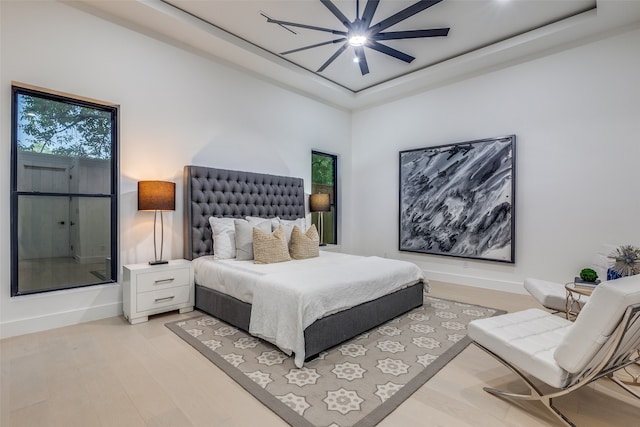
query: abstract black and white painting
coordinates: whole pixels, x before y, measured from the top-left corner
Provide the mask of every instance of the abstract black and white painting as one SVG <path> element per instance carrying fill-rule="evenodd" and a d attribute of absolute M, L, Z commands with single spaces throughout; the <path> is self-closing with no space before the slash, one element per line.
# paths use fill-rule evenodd
<path fill-rule="evenodd" d="M 515 199 L 515 135 L 404 151 L 400 152 L 400 194 L 399 250 L 512 263 L 515 263 L 515 219 L 514 215 Z"/>

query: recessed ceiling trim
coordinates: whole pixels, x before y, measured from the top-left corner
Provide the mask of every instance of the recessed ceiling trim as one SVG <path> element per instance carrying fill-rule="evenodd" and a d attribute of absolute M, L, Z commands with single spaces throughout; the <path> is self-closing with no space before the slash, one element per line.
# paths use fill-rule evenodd
<path fill-rule="evenodd" d="M 528 60 L 626 31 L 640 28 L 640 2 L 612 0 L 596 0 L 596 8 L 506 40 L 437 62 L 429 66 L 357 91 L 350 90 L 312 71 L 290 62 L 273 53 L 181 9 L 164 0 L 88 0 L 70 1 L 60 0 L 66 4 L 159 40 L 247 72 L 256 77 L 327 104 L 345 109 L 356 110 L 386 102 Z M 264 19 L 256 8 L 256 18 Z M 176 2 L 183 2 L 191 0 L 170 0 Z M 205 2 L 192 4 L 203 6 Z"/>
<path fill-rule="evenodd" d="M 466 56 L 471 56 L 462 62 L 466 63 L 488 54 L 497 54 L 508 46 L 515 43 L 519 46 L 526 42 L 535 41 L 536 38 L 548 35 L 580 23 L 571 19 L 579 17 L 590 12 L 595 13 L 598 5 L 591 6 L 584 11 L 542 25 L 518 35 L 486 46 L 482 46 L 438 61 L 381 82 L 376 83 L 357 90 L 353 90 L 320 73 L 326 68 L 327 62 L 317 71 L 305 67 L 287 59 L 256 44 L 232 33 L 217 25 L 191 13 L 173 4 L 168 0 L 136 0 L 157 10 L 195 26 L 215 37 L 255 54 L 268 61 L 281 66 L 295 73 L 306 76 L 325 89 L 342 92 L 340 96 L 350 96 L 354 99 L 362 99 L 373 93 L 383 92 L 406 82 L 422 78 L 426 75 L 423 71 L 431 73 L 434 67 Z M 517 42 L 520 38 L 524 42 Z M 410 88 L 407 92 L 413 92 Z M 454 74 L 458 74 L 454 69 Z M 557 26 L 558 30 L 553 29 Z"/>

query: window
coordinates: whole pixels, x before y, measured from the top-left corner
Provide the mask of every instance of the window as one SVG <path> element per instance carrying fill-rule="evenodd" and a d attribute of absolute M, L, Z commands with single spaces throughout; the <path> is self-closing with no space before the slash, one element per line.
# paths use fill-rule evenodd
<path fill-rule="evenodd" d="M 11 207 L 11 295 L 15 296 L 113 282 L 117 281 L 117 195 L 118 181 L 117 158 L 117 106 L 70 97 L 25 87 L 12 86 Z"/>
<path fill-rule="evenodd" d="M 322 222 L 323 225 L 322 230 L 321 242 L 329 244 L 337 244 L 338 240 L 337 229 L 337 156 L 316 151 L 312 151 L 312 186 L 311 188 L 312 194 L 320 193 L 329 194 L 330 207 L 330 211 L 321 213 L 312 214 L 312 221 L 320 231 L 319 222 L 320 215 L 323 215 Z"/>

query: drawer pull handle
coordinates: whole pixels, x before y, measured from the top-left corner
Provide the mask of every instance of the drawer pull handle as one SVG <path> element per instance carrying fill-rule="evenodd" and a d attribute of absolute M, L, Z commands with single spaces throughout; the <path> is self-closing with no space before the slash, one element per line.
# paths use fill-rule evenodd
<path fill-rule="evenodd" d="M 170 297 L 156 298 L 155 301 L 156 303 L 161 302 L 172 300 L 176 296 L 168 296 Z"/>
<path fill-rule="evenodd" d="M 175 280 L 172 276 L 172 278 L 162 279 L 156 280 L 155 279 L 154 284 L 160 284 L 174 281 Z"/>

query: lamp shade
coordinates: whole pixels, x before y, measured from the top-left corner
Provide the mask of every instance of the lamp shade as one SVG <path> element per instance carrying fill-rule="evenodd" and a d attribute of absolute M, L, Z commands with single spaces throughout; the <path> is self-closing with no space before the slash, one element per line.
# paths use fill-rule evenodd
<path fill-rule="evenodd" d="M 331 210 L 330 203 L 330 199 L 329 194 L 316 193 L 318 194 L 311 194 L 309 200 L 309 206 L 310 212 L 328 212 Z"/>
<path fill-rule="evenodd" d="M 171 211 L 175 210 L 175 183 L 162 181 L 138 181 L 138 210 L 143 211 Z"/>

